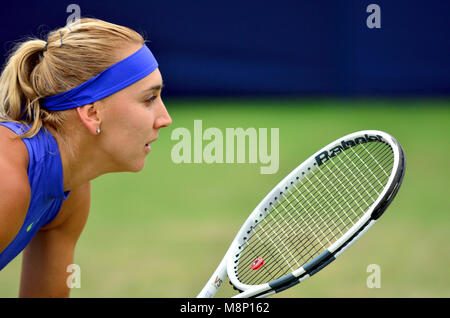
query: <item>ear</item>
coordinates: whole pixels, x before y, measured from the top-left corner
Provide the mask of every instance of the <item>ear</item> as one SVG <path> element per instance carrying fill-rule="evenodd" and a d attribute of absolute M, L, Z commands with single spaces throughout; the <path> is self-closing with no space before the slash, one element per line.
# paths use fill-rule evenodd
<path fill-rule="evenodd" d="M 97 131 L 96 133 L 97 128 L 100 128 L 101 120 L 101 113 L 99 108 L 97 104 L 93 103 L 89 104 L 87 104 L 83 106 L 77 107 L 76 110 L 82 122 L 85 126 L 92 134 L 97 135 Z"/>

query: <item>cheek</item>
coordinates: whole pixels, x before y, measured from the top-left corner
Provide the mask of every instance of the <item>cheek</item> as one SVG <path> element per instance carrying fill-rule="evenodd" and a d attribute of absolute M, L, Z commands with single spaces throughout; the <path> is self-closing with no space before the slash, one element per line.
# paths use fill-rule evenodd
<path fill-rule="evenodd" d="M 124 112 L 118 112 L 108 126 L 108 135 L 109 139 L 108 146 L 118 152 L 124 152 L 135 151 L 142 144 L 143 148 L 147 140 L 152 137 L 151 135 L 153 123 L 153 117 L 151 112 L 143 107 L 141 106 L 133 112 L 128 111 Z"/>

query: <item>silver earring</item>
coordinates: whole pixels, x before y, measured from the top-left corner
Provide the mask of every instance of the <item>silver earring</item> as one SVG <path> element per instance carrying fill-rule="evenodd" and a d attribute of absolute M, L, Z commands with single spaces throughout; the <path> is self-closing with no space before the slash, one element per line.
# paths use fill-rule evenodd
<path fill-rule="evenodd" d="M 96 133 L 99 134 L 100 134 L 101 131 L 99 127 L 96 128 Z"/>

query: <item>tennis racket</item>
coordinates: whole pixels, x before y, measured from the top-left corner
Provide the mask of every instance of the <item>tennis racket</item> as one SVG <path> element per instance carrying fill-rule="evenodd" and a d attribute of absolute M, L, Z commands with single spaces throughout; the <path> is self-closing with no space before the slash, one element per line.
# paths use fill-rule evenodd
<path fill-rule="evenodd" d="M 314 154 L 290 173 L 261 201 L 242 226 L 218 267 L 197 297 L 202 298 L 213 297 L 227 277 L 234 288 L 240 292 L 235 297 L 264 297 L 286 290 L 320 271 L 339 256 L 376 222 L 390 204 L 400 187 L 405 171 L 405 158 L 402 147 L 393 137 L 382 131 L 368 130 L 353 133 L 338 139 Z"/>

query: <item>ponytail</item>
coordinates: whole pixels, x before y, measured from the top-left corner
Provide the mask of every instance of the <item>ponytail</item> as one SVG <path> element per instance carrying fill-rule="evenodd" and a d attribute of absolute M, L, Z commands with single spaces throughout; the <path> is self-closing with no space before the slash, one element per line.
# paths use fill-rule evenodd
<path fill-rule="evenodd" d="M 35 69 L 37 65 L 42 57 L 40 55 L 46 43 L 45 41 L 37 39 L 30 39 L 28 41 L 16 44 L 0 77 L 0 122 L 11 121 L 30 125 L 30 129 L 20 137 L 30 137 L 35 135 L 42 127 L 41 111 L 39 98 L 42 97 L 36 92 L 34 80 L 36 75 Z"/>

